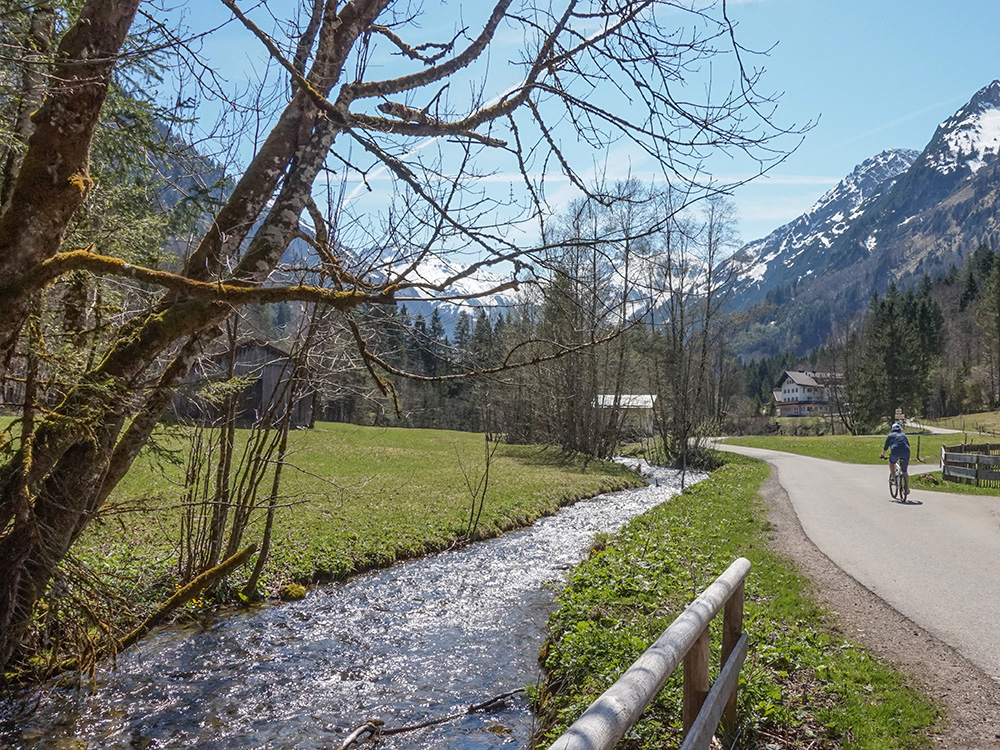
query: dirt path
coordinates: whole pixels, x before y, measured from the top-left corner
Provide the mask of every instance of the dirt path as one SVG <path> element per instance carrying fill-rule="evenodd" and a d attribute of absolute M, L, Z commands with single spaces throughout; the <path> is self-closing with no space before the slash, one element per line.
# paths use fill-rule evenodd
<path fill-rule="evenodd" d="M 775 528 L 774 547 L 797 563 L 802 573 L 813 582 L 819 600 L 837 616 L 846 637 L 867 647 L 875 654 L 900 666 L 933 699 L 943 706 L 946 714 L 935 737 L 938 747 L 973 750 L 1000 748 L 1000 685 L 955 651 L 897 612 L 830 561 L 806 536 L 786 493 L 778 481 L 773 470 L 762 490 L 770 510 L 770 518 Z M 983 561 L 991 565 L 997 561 Z"/>

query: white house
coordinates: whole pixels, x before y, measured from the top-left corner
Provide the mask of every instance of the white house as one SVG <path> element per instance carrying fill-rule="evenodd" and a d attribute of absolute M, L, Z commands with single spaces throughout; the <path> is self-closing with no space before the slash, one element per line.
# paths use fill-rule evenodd
<path fill-rule="evenodd" d="M 772 391 L 772 395 L 778 416 L 816 416 L 829 414 L 832 391 L 838 377 L 829 373 L 821 373 L 798 371 L 785 371 Z"/>

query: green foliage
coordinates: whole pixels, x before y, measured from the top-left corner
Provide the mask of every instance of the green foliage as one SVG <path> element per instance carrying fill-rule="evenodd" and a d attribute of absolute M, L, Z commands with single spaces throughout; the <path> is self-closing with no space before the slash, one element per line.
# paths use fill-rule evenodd
<path fill-rule="evenodd" d="M 752 360 L 742 367 L 745 379 L 745 394 L 752 398 L 756 398 L 761 405 L 770 403 L 773 388 L 778 382 L 782 373 L 788 370 L 796 369 L 799 358 L 790 351 L 770 357 Z"/>
<path fill-rule="evenodd" d="M 958 308 L 961 313 L 979 299 L 990 275 L 994 264 L 994 254 L 988 245 L 980 244 L 974 252 L 964 268 L 964 276 L 963 289 L 958 301 Z"/>
<path fill-rule="evenodd" d="M 446 334 L 440 312 L 435 308 L 428 317 L 421 313 L 411 317 L 406 305 L 398 307 L 370 306 L 359 313 L 374 350 L 396 368 L 424 378 L 445 377 L 498 365 L 503 315 L 480 308 L 473 318 L 465 309 L 459 314 L 452 342 Z M 496 407 L 495 386 L 480 379 L 434 380 L 398 378 L 394 383 L 397 400 L 385 399 L 374 412 L 365 386 L 359 385 L 350 393 L 337 394 L 332 400 L 339 408 L 330 415 L 340 421 L 350 421 L 360 424 L 385 424 L 387 414 L 394 412 L 398 403 L 401 413 L 396 423 L 415 428 L 452 429 L 476 432 L 494 429 L 490 411 Z"/>
<path fill-rule="evenodd" d="M 929 297 L 919 296 L 911 290 L 901 295 L 894 285 L 890 285 L 885 297 L 873 296 L 860 335 L 852 339 L 848 346 L 854 348 L 849 369 L 845 374 L 845 384 L 855 434 L 871 432 L 882 422 L 893 419 L 897 408 L 910 415 L 922 413 L 929 394 L 931 365 L 941 353 L 943 316 L 939 306 Z"/>
<path fill-rule="evenodd" d="M 808 584 L 787 561 L 767 549 L 769 526 L 758 490 L 768 471 L 765 465 L 736 457 L 708 479 L 634 521 L 575 571 L 550 622 L 551 641 L 544 655 L 549 681 L 538 699 L 544 722 L 541 746 L 555 738 L 640 655 L 698 593 L 739 556 L 748 556 L 753 565 L 746 589 L 745 626 L 751 637 L 751 650 L 741 674 L 737 747 L 756 748 L 780 738 L 783 746 L 827 748 L 915 748 L 928 746 L 927 729 L 937 717 L 937 710 L 905 683 L 904 677 L 840 636 L 831 617 L 808 597 Z M 681 681 L 676 673 L 619 748 L 677 748 L 680 738 Z M 719 636 L 717 631 L 712 639 L 713 663 L 718 663 Z"/>

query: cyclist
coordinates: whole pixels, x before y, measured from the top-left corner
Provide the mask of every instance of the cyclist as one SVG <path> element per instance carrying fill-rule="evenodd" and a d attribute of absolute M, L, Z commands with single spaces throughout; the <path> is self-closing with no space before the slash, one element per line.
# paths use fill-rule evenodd
<path fill-rule="evenodd" d="M 890 484 L 894 477 L 896 463 L 899 463 L 905 487 L 908 492 L 908 465 L 910 457 L 910 444 L 899 423 L 894 423 L 885 441 L 880 458 L 885 458 L 885 451 L 889 450 L 889 478 Z"/>

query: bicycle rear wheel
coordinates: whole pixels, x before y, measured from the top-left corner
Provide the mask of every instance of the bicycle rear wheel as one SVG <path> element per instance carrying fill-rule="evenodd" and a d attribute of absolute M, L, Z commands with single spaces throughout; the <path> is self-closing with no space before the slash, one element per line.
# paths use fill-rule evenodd
<path fill-rule="evenodd" d="M 899 485 L 898 481 L 899 479 L 898 474 L 894 474 L 892 478 L 889 481 L 889 488 L 890 494 L 893 499 L 897 499 L 899 492 Z"/>

